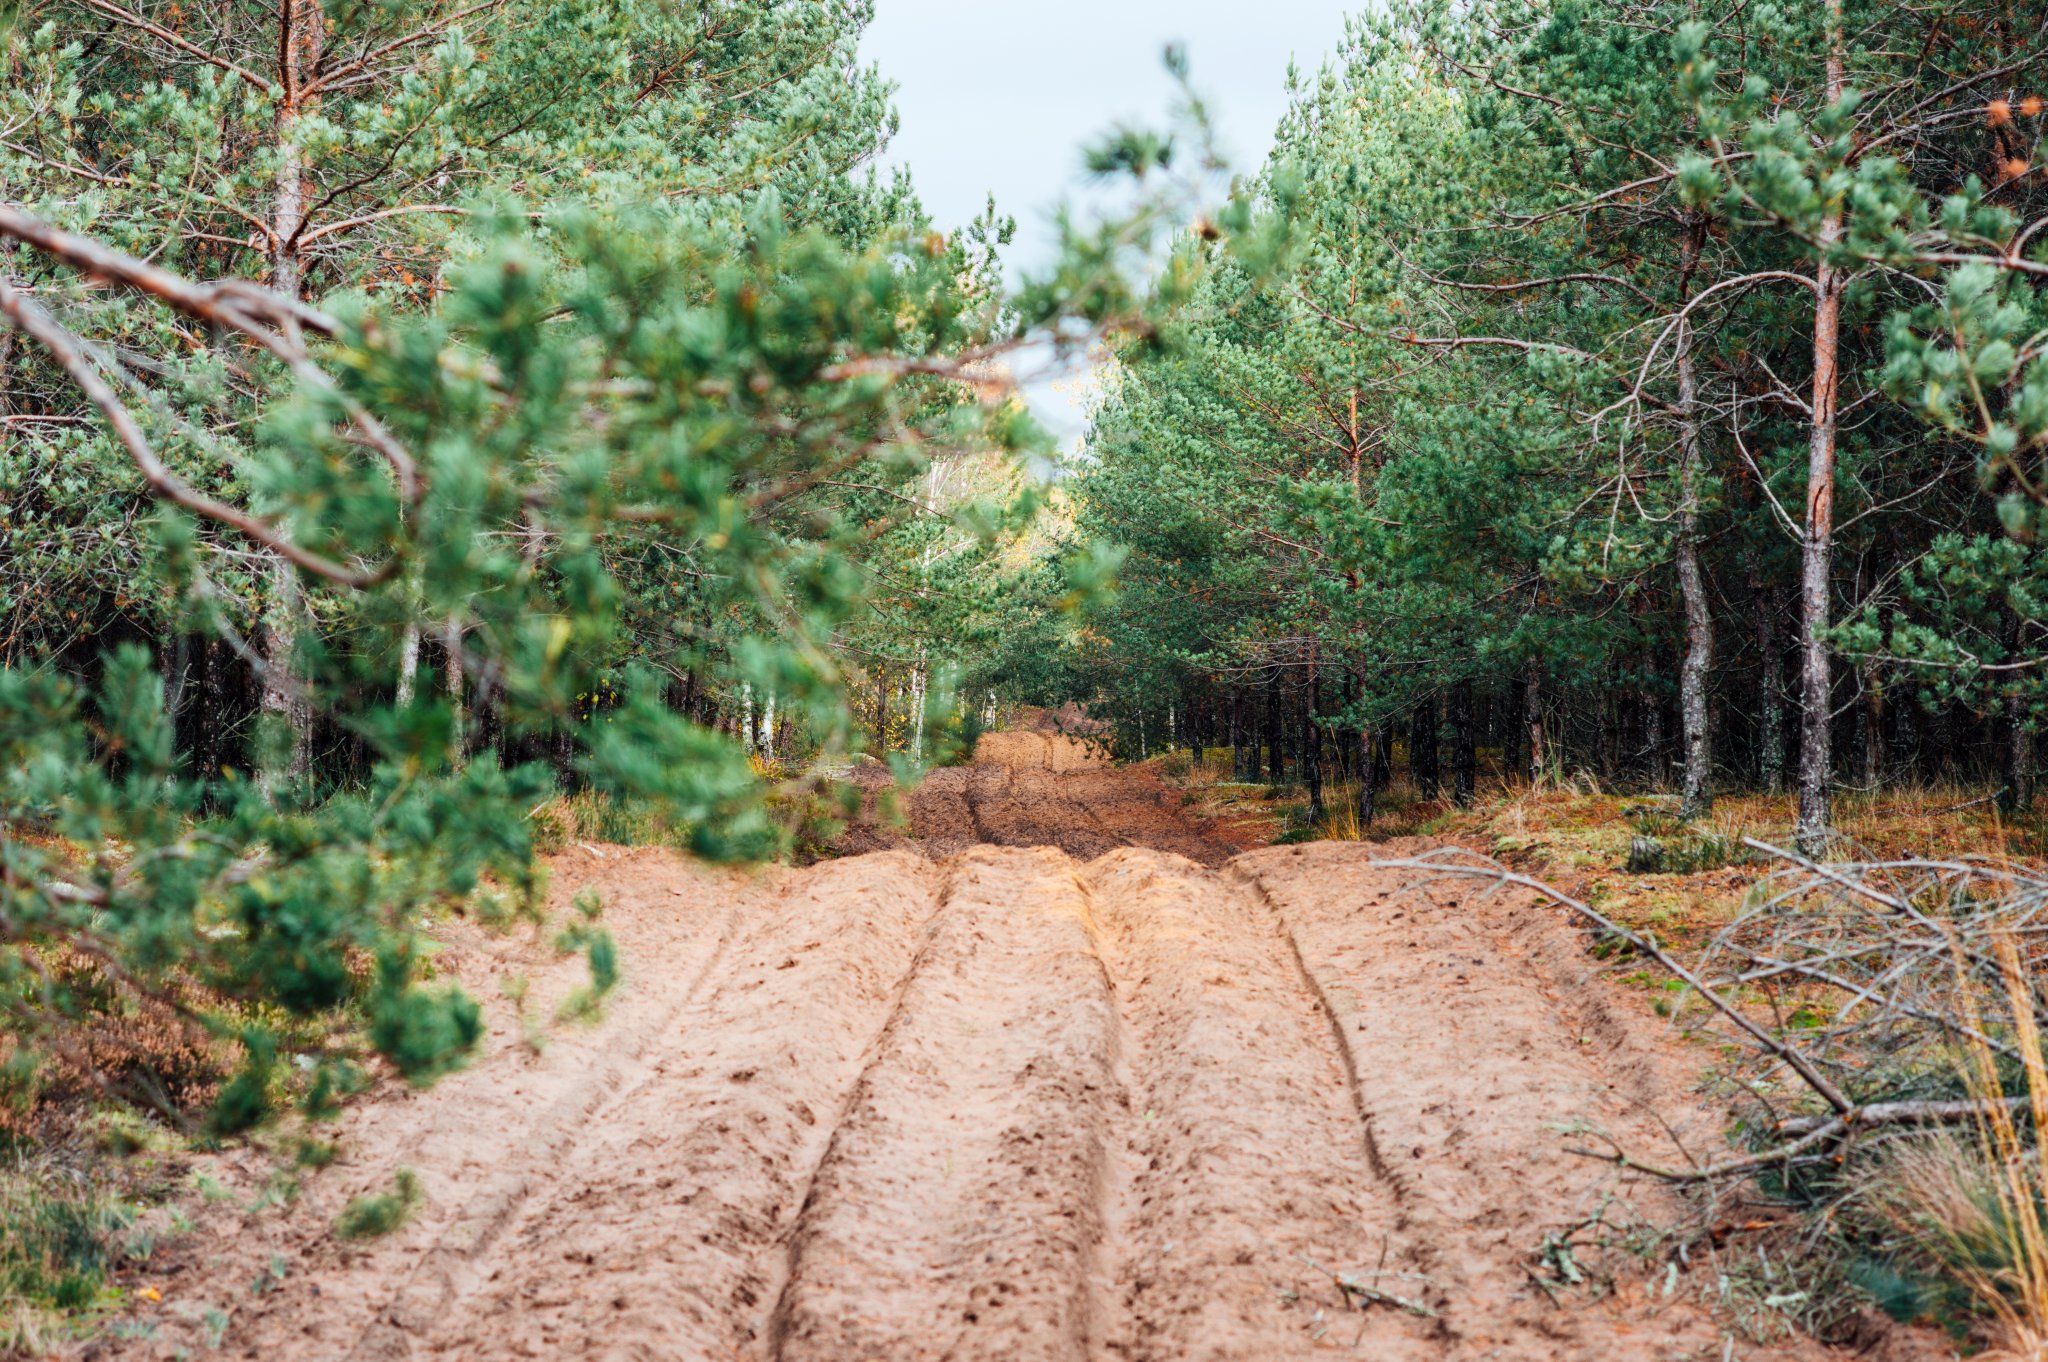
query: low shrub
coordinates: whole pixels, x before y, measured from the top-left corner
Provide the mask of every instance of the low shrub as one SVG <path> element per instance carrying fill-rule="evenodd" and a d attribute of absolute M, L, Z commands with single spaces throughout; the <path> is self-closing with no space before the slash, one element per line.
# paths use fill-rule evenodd
<path fill-rule="evenodd" d="M 400 1168 L 395 1175 L 393 1189 L 387 1193 L 362 1195 L 350 1201 L 335 1222 L 335 1234 L 344 1239 L 357 1240 L 383 1236 L 403 1226 L 424 1197 L 417 1176 L 410 1168 Z"/>
<path fill-rule="evenodd" d="M 19 1167 L 0 1174 L 0 1349 L 12 1353 L 43 1351 L 65 1335 L 76 1318 L 114 1300 L 109 1276 L 126 1255 L 121 1236 L 134 1222 L 133 1208 L 107 1195 L 86 1176 L 53 1166 Z"/>

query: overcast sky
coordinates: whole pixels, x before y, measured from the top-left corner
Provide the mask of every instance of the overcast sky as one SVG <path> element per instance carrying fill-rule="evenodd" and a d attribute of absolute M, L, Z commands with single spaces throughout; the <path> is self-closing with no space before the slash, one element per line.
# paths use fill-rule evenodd
<path fill-rule="evenodd" d="M 1020 227 L 1011 265 L 1032 268 L 1049 254 L 1051 211 L 1086 188 L 1079 161 L 1082 146 L 1119 121 L 1163 128 L 1175 96 L 1160 57 L 1170 41 L 1186 45 L 1196 89 L 1209 104 L 1234 170 L 1259 166 L 1286 105 L 1285 75 L 1290 58 L 1311 74 L 1342 37 L 1344 14 L 1358 6 L 1335 0 L 1061 0 L 877 0 L 877 15 L 863 42 L 863 53 L 896 83 L 902 126 L 887 159 L 911 167 L 921 198 L 937 224 L 950 231 L 980 213 L 990 192 Z M 1071 401 L 1034 384 L 1033 406 L 1065 435 L 1079 428 Z"/>

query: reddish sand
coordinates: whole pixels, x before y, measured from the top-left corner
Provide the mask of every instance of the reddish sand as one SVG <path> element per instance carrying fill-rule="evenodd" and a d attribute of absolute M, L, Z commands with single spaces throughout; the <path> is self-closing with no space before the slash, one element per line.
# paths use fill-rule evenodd
<path fill-rule="evenodd" d="M 1593 1126 L 1643 1154 L 1670 1158 L 1668 1126 L 1710 1151 L 1715 1127 L 1688 1097 L 1687 1069 L 1641 1012 L 1594 973 L 1576 928 L 1529 897 L 1413 878 L 1369 863 L 1388 848 L 1323 843 L 1240 854 L 1153 783 L 1103 765 L 1076 739 L 1026 732 L 990 736 L 976 765 L 936 773 L 911 806 L 920 844 L 751 877 L 700 868 L 664 851 L 574 847 L 553 866 L 556 899 L 594 888 L 624 951 L 628 980 L 595 1027 L 559 1031 L 540 1054 L 526 1045 L 499 981 L 530 976 L 529 1011 L 542 1017 L 580 974 L 544 946 L 455 928 L 442 968 L 490 1003 L 494 1029 L 477 1063 L 422 1094 L 389 1083 L 353 1107 L 339 1130 L 344 1157 L 285 1204 L 250 1207 L 275 1162 L 252 1148 L 224 1155 L 210 1173 L 235 1195 L 192 1202 L 200 1232 L 171 1243 L 134 1322 L 155 1335 L 85 1344 L 87 1356 L 282 1359 L 746 1359 L 778 1362 L 1286 1359 L 1339 1351 L 1375 1359 L 1719 1359 L 1722 1338 L 1689 1276 L 1666 1298 L 1662 1262 L 1620 1257 L 1615 1291 L 1539 1290 L 1539 1246 L 1604 1207 L 1610 1223 L 1673 1212 L 1666 1194 L 1564 1151 Z M 383 1239 L 347 1244 L 330 1227 L 350 1197 L 388 1187 L 397 1168 L 415 1169 L 426 1195 L 411 1223 Z M 1741 1346 L 1743 1358 L 1816 1355 Z M 1371 1290 L 1346 1296 L 1338 1272 Z"/>

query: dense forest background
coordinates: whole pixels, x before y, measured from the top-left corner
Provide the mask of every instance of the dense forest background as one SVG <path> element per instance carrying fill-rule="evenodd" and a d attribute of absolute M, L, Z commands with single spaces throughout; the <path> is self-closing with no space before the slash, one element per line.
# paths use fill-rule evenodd
<path fill-rule="evenodd" d="M 1077 532 L 1128 547 L 1121 600 L 1053 655 L 1025 641 L 1015 663 L 1047 693 L 1111 697 L 1124 744 L 1233 743 L 1243 773 L 1354 780 L 1365 824 L 1398 739 L 1428 793 L 1441 779 L 1471 799 L 1478 747 L 1522 780 L 1591 772 L 1609 784 L 1676 788 L 1687 817 L 1705 812 L 1716 788 L 1797 789 L 1799 845 L 1827 850 L 1832 793 L 1948 779 L 1988 785 L 2010 812 L 2033 802 L 2042 703 L 2041 445 L 2048 413 L 2042 298 L 2044 18 L 2036 8 L 1990 4 L 1577 4 L 1403 5 L 1352 24 L 1340 55 L 1307 76 L 1254 193 L 1292 232 L 1287 261 L 1257 274 L 1217 252 L 1167 350 L 1116 365 L 1073 480 Z"/>
<path fill-rule="evenodd" d="M 1192 92 L 1170 131 L 1116 131 L 1086 161 L 1135 189 L 1113 221 L 1062 221 L 1057 263 L 1014 288 L 1002 282 L 1006 219 L 933 225 L 908 178 L 872 169 L 893 128 L 886 80 L 856 57 L 866 2 L 301 0 L 200 5 L 37 0 L 7 10 L 0 146 L 0 834 L 7 1008 L 24 1057 L 60 1053 L 109 994 L 197 1016 L 247 1058 L 210 1118 L 223 1131 L 264 1119 L 287 1095 L 318 1111 L 361 1076 L 347 1052 L 292 1039 L 295 1020 L 360 1006 L 375 1050 L 422 1081 L 460 1060 L 480 1026 L 474 1004 L 424 978 L 422 917 L 483 887 L 489 914 L 534 913 L 543 806 L 565 788 L 646 813 L 696 852 L 745 860 L 782 854 L 835 819 L 848 759 L 944 760 L 995 700 L 1087 703 L 1122 750 L 1231 744 L 1243 774 L 1349 780 L 1365 828 L 1399 746 L 1418 784 L 1472 798 L 1484 750 L 1513 781 L 1591 770 L 1610 782 L 1677 789 L 1689 817 L 1724 789 L 1796 787 L 1801 849 L 1826 853 L 1836 792 L 1953 777 L 2032 804 L 2048 606 L 2038 539 L 2048 501 L 2043 125 L 2048 19 L 2022 4 L 1411 2 L 1377 8 L 1296 91 L 1269 161 L 1224 192 Z M 1046 485 L 1018 457 L 1052 452 L 1005 377 L 1025 343 L 1110 355 L 1087 442 Z M 617 964 L 594 922 L 569 933 L 602 990 Z M 281 1045 L 315 1077 L 284 1084 Z"/>

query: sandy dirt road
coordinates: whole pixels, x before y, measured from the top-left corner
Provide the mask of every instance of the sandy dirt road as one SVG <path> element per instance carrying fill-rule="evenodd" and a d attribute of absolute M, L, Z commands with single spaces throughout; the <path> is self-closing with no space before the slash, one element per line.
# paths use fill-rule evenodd
<path fill-rule="evenodd" d="M 1371 849 L 1324 843 L 1243 853 L 1182 817 L 1159 787 L 1098 765 L 1066 738 L 995 734 L 975 766 L 938 773 L 912 805 L 919 845 L 747 877 L 693 866 L 663 851 L 573 847 L 555 868 L 555 896 L 598 890 L 630 973 L 603 1021 L 532 1050 L 496 981 L 529 977 L 528 1010 L 540 1014 L 578 979 L 540 945 L 454 929 L 442 966 L 494 1004 L 486 1054 L 426 1094 L 386 1084 L 344 1118 L 341 1161 L 281 1198 L 271 1158 L 245 1149 L 209 1170 L 221 1191 L 194 1204 L 200 1230 L 170 1249 L 130 1332 L 82 1348 L 88 1356 L 301 1359 L 728 1359 L 771 1362 L 1279 1360 L 1337 1354 L 1385 1359 L 1722 1358 L 1722 1337 L 1689 1288 L 1662 1295 L 1660 1266 L 1604 1295 L 1539 1288 L 1543 1239 L 1606 1209 L 1610 1221 L 1670 1208 L 1564 1148 L 1592 1126 L 1641 1151 L 1668 1151 L 1667 1123 L 1712 1149 L 1712 1125 L 1686 1098 L 1685 1066 L 1591 967 L 1573 927 L 1525 898 L 1409 879 L 1370 865 Z M 347 1244 L 330 1227 L 351 1196 L 387 1187 L 398 1167 L 415 1170 L 426 1195 L 412 1222 L 386 1238 Z"/>

